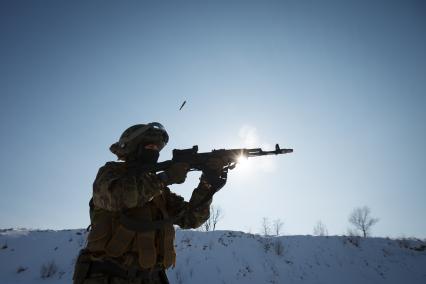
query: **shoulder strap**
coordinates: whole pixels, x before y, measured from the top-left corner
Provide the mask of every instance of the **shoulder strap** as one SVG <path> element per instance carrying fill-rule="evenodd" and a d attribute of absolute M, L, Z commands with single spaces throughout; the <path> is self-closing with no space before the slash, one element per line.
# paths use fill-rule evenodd
<path fill-rule="evenodd" d="M 126 229 L 141 233 L 153 231 L 162 229 L 167 225 L 173 224 L 173 218 L 163 219 L 165 220 L 152 221 L 148 222 L 148 221 L 141 222 L 140 220 L 137 220 L 124 214 L 120 214 L 120 222 Z"/>

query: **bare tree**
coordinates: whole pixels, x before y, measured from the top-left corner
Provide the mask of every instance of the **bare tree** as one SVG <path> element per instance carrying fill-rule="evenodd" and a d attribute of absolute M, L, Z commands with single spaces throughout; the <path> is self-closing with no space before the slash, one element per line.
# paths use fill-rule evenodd
<path fill-rule="evenodd" d="M 217 207 L 211 206 L 211 214 L 210 218 L 212 219 L 213 231 L 216 229 L 216 226 L 218 222 L 222 219 L 223 215 L 222 211 L 220 207 Z"/>
<path fill-rule="evenodd" d="M 281 220 L 282 219 L 275 219 L 273 222 L 273 233 L 277 236 L 281 235 L 282 228 L 284 224 Z"/>
<path fill-rule="evenodd" d="M 211 231 L 212 223 L 211 216 L 210 216 L 201 227 L 202 232 L 203 231 L 207 231 L 205 232 Z"/>
<path fill-rule="evenodd" d="M 220 207 L 216 207 L 212 205 L 210 208 L 210 216 L 208 220 L 202 225 L 202 230 L 206 231 L 206 232 L 215 230 L 218 222 L 223 218 L 223 214 L 221 209 Z"/>
<path fill-rule="evenodd" d="M 267 217 L 263 217 L 262 222 L 262 232 L 264 236 L 269 236 L 271 231 L 271 226 L 268 218 Z"/>
<path fill-rule="evenodd" d="M 327 227 L 326 228 L 325 223 L 324 225 L 320 219 L 316 224 L 313 229 L 313 234 L 317 236 L 328 236 L 328 232 Z"/>
<path fill-rule="evenodd" d="M 370 235 L 370 233 L 371 227 L 379 221 L 379 219 L 371 217 L 370 212 L 371 214 L 371 211 L 369 207 L 365 206 L 363 207 L 359 207 L 354 209 L 350 215 L 349 217 L 349 221 L 355 228 L 357 230 L 361 232 L 364 238 Z"/>

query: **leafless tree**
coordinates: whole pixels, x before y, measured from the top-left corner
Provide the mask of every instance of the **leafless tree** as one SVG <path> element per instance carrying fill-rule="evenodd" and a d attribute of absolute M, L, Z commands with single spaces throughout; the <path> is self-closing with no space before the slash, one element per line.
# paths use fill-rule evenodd
<path fill-rule="evenodd" d="M 220 207 L 216 207 L 212 205 L 210 208 L 210 216 L 208 220 L 203 224 L 202 229 L 203 230 L 207 232 L 210 231 L 214 231 L 216 228 L 218 222 L 223 218 L 223 214 L 221 209 Z"/>
<path fill-rule="evenodd" d="M 281 234 L 282 228 L 284 224 L 285 223 L 280 220 L 282 219 L 275 219 L 273 222 L 273 231 L 276 236 L 282 235 Z"/>
<path fill-rule="evenodd" d="M 313 234 L 317 236 L 328 236 L 328 232 L 327 227 L 326 228 L 325 223 L 324 225 L 320 219 L 316 224 L 313 229 Z"/>
<path fill-rule="evenodd" d="M 263 217 L 262 222 L 262 232 L 264 236 L 269 236 L 271 231 L 271 227 L 269 219 L 267 217 Z"/>
<path fill-rule="evenodd" d="M 204 231 L 209 232 L 207 231 L 211 231 L 212 223 L 212 221 L 210 217 L 209 219 L 207 219 L 205 223 L 201 226 L 201 230 Z"/>
<path fill-rule="evenodd" d="M 212 219 L 213 231 L 216 229 L 216 226 L 218 222 L 222 219 L 223 215 L 222 211 L 220 207 L 217 207 L 211 206 L 211 216 L 210 218 Z"/>
<path fill-rule="evenodd" d="M 371 217 L 370 212 L 371 214 L 371 211 L 369 207 L 365 206 L 363 207 L 359 207 L 354 209 L 350 215 L 349 217 L 349 221 L 355 228 L 357 230 L 361 232 L 364 238 L 370 235 L 370 233 L 371 227 L 379 221 L 379 219 Z"/>

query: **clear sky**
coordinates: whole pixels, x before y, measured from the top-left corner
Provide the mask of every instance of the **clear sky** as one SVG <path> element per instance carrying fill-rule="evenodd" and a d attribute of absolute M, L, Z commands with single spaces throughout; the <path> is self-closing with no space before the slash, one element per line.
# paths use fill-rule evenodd
<path fill-rule="evenodd" d="M 217 227 L 224 229 L 260 232 L 262 217 L 283 219 L 285 234 L 310 234 L 318 219 L 326 225 L 330 234 L 344 234 L 349 227 L 348 216 L 354 207 L 367 205 L 380 220 L 373 229 L 373 236 L 407 236 L 426 237 L 426 73 L 426 5 L 424 1 L 86 1 L 10 1 L 0 1 L 0 154 L 0 228 L 17 227 L 62 229 L 87 227 L 88 223 L 88 202 L 98 167 L 115 158 L 108 149 L 126 128 L 137 123 L 160 121 L 168 130 L 171 138 L 159 160 L 171 159 L 171 149 L 198 145 L 202 152 L 217 148 L 256 147 L 272 148 L 278 141 L 282 147 L 294 148 L 294 154 L 253 160 L 230 173 L 228 183 L 214 198 L 214 205 L 222 208 L 224 217 Z M 187 183 L 171 188 L 188 199 L 200 173 L 190 173 Z M 188 101 L 182 111 L 178 110 L 184 99 Z"/>

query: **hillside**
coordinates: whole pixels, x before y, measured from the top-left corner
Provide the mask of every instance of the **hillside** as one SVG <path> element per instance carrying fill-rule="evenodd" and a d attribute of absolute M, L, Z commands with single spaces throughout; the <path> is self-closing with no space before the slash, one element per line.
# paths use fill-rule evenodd
<path fill-rule="evenodd" d="M 171 283 L 302 283 L 361 283 L 365 284 L 370 283 L 426 283 L 426 258 L 425 243 L 419 240 L 395 240 L 380 238 L 363 239 L 343 236 L 322 237 L 302 236 L 265 237 L 239 232 L 227 231 L 203 232 L 178 230 L 176 239 L 177 263 L 175 269 L 169 269 L 168 274 Z M 73 265 L 79 249 L 84 246 L 86 235 L 85 230 L 39 231 L 18 230 L 0 230 L 0 284 L 19 283 L 71 283 Z M 42 278 L 42 274 L 48 277 Z"/>

